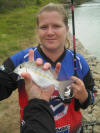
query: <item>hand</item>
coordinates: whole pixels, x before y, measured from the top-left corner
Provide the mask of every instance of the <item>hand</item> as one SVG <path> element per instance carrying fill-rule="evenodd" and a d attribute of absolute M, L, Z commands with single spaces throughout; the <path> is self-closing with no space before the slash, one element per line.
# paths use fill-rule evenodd
<path fill-rule="evenodd" d="M 73 94 L 74 98 L 78 99 L 80 103 L 84 103 L 85 101 L 88 97 L 88 93 L 83 82 L 83 81 L 78 78 L 74 76 L 72 76 L 72 80 L 76 81 L 75 82 L 71 84 L 70 88 L 74 89 L 73 90 Z"/>
<path fill-rule="evenodd" d="M 24 78 L 25 82 L 25 89 L 28 97 L 28 101 L 29 100 L 36 98 L 41 99 L 48 101 L 49 101 L 50 98 L 54 91 L 54 86 L 50 86 L 44 90 L 45 89 L 41 88 L 32 81 L 32 79 L 31 75 L 27 72 L 24 72 L 20 75 Z"/>

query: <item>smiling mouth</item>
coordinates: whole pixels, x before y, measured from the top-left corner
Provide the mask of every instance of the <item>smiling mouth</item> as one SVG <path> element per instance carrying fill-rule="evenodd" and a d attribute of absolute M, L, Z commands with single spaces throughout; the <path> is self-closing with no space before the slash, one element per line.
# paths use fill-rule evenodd
<path fill-rule="evenodd" d="M 55 41 L 57 39 L 47 39 L 45 40 L 51 41 Z"/>

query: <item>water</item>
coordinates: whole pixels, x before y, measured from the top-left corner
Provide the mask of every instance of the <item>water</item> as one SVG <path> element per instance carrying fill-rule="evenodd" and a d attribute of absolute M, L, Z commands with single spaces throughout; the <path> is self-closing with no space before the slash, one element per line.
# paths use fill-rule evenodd
<path fill-rule="evenodd" d="M 77 7 L 75 7 L 75 32 L 76 38 L 77 38 L 81 41 L 84 46 L 92 55 L 96 57 L 100 60 L 100 0 L 92 0 L 91 2 L 87 2 Z M 69 22 L 70 31 L 72 32 L 72 21 L 70 17 Z"/>

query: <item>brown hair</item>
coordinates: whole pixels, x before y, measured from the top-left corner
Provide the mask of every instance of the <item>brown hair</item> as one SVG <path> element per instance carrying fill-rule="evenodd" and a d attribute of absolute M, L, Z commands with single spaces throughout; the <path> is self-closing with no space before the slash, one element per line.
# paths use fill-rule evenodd
<path fill-rule="evenodd" d="M 68 17 L 67 12 L 64 8 L 63 5 L 59 4 L 50 3 L 48 4 L 42 8 L 41 9 L 38 14 L 37 17 L 37 26 L 39 24 L 38 19 L 41 13 L 45 11 L 55 11 L 61 14 L 63 18 L 63 20 L 66 26 L 68 26 Z"/>

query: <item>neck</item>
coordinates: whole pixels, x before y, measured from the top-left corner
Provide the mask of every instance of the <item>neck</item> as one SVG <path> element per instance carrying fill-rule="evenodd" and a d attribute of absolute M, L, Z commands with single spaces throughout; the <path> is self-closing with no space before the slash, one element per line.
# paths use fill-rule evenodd
<path fill-rule="evenodd" d="M 62 48 L 61 48 L 54 50 L 46 49 L 42 47 L 41 48 L 44 54 L 54 62 L 61 56 L 64 51 L 64 47 Z"/>

